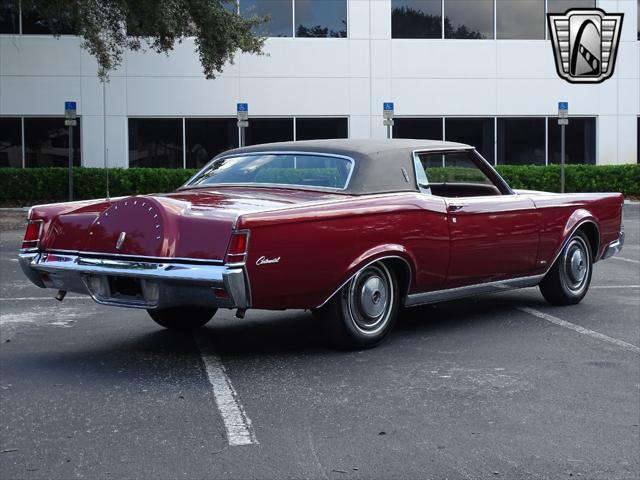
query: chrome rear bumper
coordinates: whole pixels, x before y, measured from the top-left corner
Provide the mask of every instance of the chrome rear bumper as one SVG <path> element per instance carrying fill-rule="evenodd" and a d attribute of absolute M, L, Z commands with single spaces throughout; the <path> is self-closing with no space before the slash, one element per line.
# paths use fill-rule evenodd
<path fill-rule="evenodd" d="M 611 257 L 617 254 L 622 250 L 624 244 L 625 238 L 625 234 L 623 230 L 620 233 L 619 239 L 612 242 L 606 247 L 602 255 L 601 259 L 606 259 Z"/>
<path fill-rule="evenodd" d="M 36 285 L 42 288 L 51 288 L 91 295 L 94 300 L 101 304 L 150 309 L 185 305 L 218 308 L 236 308 L 245 309 L 250 306 L 250 295 L 247 278 L 243 268 L 220 265 L 180 263 L 160 263 L 83 257 L 78 255 L 32 252 L 19 253 L 19 263 L 26 276 Z"/>

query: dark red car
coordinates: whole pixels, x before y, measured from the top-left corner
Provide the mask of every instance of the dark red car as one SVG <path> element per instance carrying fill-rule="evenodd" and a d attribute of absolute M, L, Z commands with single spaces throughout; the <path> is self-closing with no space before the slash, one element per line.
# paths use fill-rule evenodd
<path fill-rule="evenodd" d="M 326 140 L 259 145 L 220 154 L 176 192 L 32 207 L 19 261 L 25 273 L 38 287 L 88 294 L 100 304 L 147 309 L 154 321 L 168 328 L 195 328 L 209 321 L 218 308 L 233 308 L 241 318 L 247 309 L 311 309 L 321 320 L 335 342 L 346 347 L 366 347 L 380 342 L 390 330 L 400 308 L 456 299 L 472 295 L 539 285 L 544 297 L 553 304 L 564 305 L 580 302 L 589 288 L 593 263 L 619 252 L 624 242 L 621 220 L 623 197 L 620 193 L 564 194 L 512 190 L 494 169 L 470 146 L 456 143 L 416 140 Z"/>

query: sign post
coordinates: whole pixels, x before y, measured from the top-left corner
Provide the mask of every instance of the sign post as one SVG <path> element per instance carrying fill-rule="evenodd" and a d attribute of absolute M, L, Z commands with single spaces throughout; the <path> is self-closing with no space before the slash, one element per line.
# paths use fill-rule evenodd
<path fill-rule="evenodd" d="M 74 128 L 77 124 L 77 106 L 75 101 L 65 101 L 65 124 L 68 128 L 68 167 L 69 171 L 68 185 L 69 193 L 68 191 L 69 201 L 73 201 L 73 177 L 74 137 Z"/>
<path fill-rule="evenodd" d="M 561 193 L 565 193 L 565 149 L 566 145 L 565 128 L 569 123 L 569 106 L 568 102 L 558 102 L 558 123 L 561 128 Z"/>
<path fill-rule="evenodd" d="M 248 103 L 237 103 L 237 124 L 239 131 L 239 146 L 244 148 L 245 144 L 245 128 L 249 127 L 248 116 Z"/>
<path fill-rule="evenodd" d="M 394 102 L 383 102 L 383 123 L 387 128 L 387 139 L 392 139 L 392 130 L 391 128 L 394 124 L 393 118 L 394 116 Z"/>

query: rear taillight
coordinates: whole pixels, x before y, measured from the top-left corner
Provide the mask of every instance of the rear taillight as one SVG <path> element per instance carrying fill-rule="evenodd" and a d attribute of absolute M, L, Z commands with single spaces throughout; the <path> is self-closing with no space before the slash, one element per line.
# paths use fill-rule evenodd
<path fill-rule="evenodd" d="M 41 220 L 29 220 L 27 226 L 24 237 L 22 245 L 22 250 L 33 250 L 38 248 L 41 237 L 43 221 Z"/>
<path fill-rule="evenodd" d="M 249 231 L 240 231 L 232 233 L 227 251 L 225 262 L 233 264 L 243 263 L 246 259 L 248 249 L 249 237 Z"/>

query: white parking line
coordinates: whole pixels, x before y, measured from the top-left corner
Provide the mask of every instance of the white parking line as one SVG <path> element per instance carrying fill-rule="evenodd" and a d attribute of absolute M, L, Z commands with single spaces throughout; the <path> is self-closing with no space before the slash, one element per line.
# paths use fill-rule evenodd
<path fill-rule="evenodd" d="M 515 307 L 521 311 L 545 320 L 555 324 L 575 331 L 582 334 L 587 335 L 593 338 L 610 343 L 629 351 L 640 354 L 640 347 L 634 345 L 623 341 L 580 326 L 563 320 L 554 316 L 550 315 L 528 307 Z"/>
<path fill-rule="evenodd" d="M 227 434 L 228 445 L 234 446 L 258 444 L 251 422 L 240 402 L 230 379 L 226 374 L 224 366 L 219 356 L 212 347 L 203 337 L 202 333 L 198 334 L 194 331 L 194 338 L 206 370 L 207 376 L 212 388 L 215 400 L 224 423 Z"/>
<path fill-rule="evenodd" d="M 11 297 L 9 298 L 0 298 L 0 301 L 31 301 L 52 300 L 56 299 L 53 297 Z M 88 299 L 92 298 L 88 296 L 68 296 L 63 299 L 66 300 Z"/>
<path fill-rule="evenodd" d="M 589 287 L 591 288 L 589 289 L 629 289 L 640 288 L 640 285 L 593 285 Z"/>
<path fill-rule="evenodd" d="M 614 256 L 610 258 L 616 260 L 617 260 L 634 263 L 639 264 L 640 264 L 640 262 L 639 260 L 631 259 L 623 257 Z"/>

